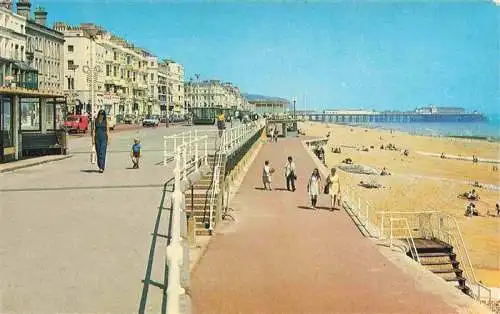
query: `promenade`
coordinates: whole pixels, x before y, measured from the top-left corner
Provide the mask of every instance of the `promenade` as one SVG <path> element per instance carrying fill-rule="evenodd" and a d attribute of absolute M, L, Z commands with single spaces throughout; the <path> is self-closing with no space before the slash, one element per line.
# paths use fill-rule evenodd
<path fill-rule="evenodd" d="M 108 150 L 106 171 L 102 174 L 96 171 L 96 166 L 89 163 L 90 137 L 72 138 L 70 142 L 72 158 L 0 174 L 0 313 L 137 313 L 143 296 L 144 280 L 148 266 L 151 270 L 151 280 L 163 284 L 166 239 L 157 236 L 155 250 L 150 259 L 150 253 L 155 223 L 160 219 L 158 233 L 167 235 L 168 223 L 167 211 L 159 218 L 159 206 L 164 183 L 172 177 L 173 163 L 163 166 L 163 137 L 189 129 L 206 130 L 214 126 L 205 127 L 143 128 L 131 131 L 111 132 L 111 140 Z M 147 283 L 149 287 L 147 297 L 146 312 L 160 313 L 163 291 L 160 286 Z M 142 140 L 143 156 L 140 170 L 131 169 L 130 150 L 134 136 Z"/>
<path fill-rule="evenodd" d="M 329 212 L 326 208 L 330 201 L 322 195 L 319 200 L 319 210 L 309 210 L 306 189 L 307 179 L 316 165 L 297 139 L 282 139 L 276 144 L 266 143 L 250 168 L 231 205 L 238 221 L 219 231 L 212 240 L 206 253 L 194 270 L 192 276 L 192 293 L 194 313 L 232 313 L 316 313 L 457 313 L 457 307 L 452 306 L 431 288 L 427 287 L 387 259 L 380 253 L 375 243 L 363 237 L 344 211 Z M 283 168 L 287 155 L 293 156 L 297 169 L 297 189 L 294 193 L 284 190 Z M 273 191 L 262 191 L 261 172 L 265 159 L 277 170 L 273 180 Z"/>

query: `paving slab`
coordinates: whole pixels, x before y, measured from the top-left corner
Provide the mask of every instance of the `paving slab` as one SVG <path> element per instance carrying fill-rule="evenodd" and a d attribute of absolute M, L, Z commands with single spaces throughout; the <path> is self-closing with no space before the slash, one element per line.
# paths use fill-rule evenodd
<path fill-rule="evenodd" d="M 266 143 L 250 168 L 231 204 L 237 220 L 232 227 L 218 232 L 212 239 L 206 252 L 192 274 L 192 294 L 194 313 L 346 313 L 459 313 L 463 304 L 456 304 L 425 286 L 426 282 L 418 281 L 379 252 L 375 243 L 363 237 L 344 211 L 327 211 L 329 200 L 325 197 L 320 197 L 318 211 L 309 209 L 306 188 L 307 180 L 315 164 L 298 139 L 280 139 L 279 143 Z M 289 192 L 282 188 L 285 184 L 282 169 L 288 155 L 294 157 L 297 167 L 297 191 Z M 269 160 L 272 166 L 277 170 L 273 180 L 273 191 L 262 191 L 262 168 L 265 160 Z"/>

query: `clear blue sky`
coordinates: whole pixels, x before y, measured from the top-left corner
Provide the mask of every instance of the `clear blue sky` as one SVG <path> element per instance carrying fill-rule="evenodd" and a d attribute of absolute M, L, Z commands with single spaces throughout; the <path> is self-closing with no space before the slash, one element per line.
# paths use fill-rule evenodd
<path fill-rule="evenodd" d="M 43 5 L 49 12 L 49 24 L 59 19 L 74 25 L 83 22 L 94 22 L 161 57 L 169 57 L 185 65 L 186 80 L 200 72 L 202 79 L 214 78 L 233 82 L 245 92 L 289 98 L 297 96 L 299 109 L 303 108 L 306 93 L 308 109 L 333 108 L 408 109 L 432 103 L 439 105 L 458 106 L 490 113 L 499 112 L 499 7 L 489 2 L 407 2 L 403 1 L 339 2 L 308 1 L 309 3 L 288 1 L 284 3 L 260 1 L 248 2 L 224 2 L 137 0 L 52 1 L 32 0 L 35 5 Z"/>

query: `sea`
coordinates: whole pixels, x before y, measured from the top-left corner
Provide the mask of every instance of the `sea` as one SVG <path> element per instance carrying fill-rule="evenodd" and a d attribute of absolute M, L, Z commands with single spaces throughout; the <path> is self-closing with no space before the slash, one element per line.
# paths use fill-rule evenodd
<path fill-rule="evenodd" d="M 493 141 L 500 141 L 500 114 L 486 116 L 489 120 L 482 122 L 459 122 L 461 123 L 449 122 L 440 123 L 438 122 L 416 123 L 376 123 L 356 124 L 357 126 L 361 125 L 368 128 L 377 128 L 390 130 L 390 129 L 409 133 L 409 134 L 433 136 L 452 137 L 477 138 Z"/>

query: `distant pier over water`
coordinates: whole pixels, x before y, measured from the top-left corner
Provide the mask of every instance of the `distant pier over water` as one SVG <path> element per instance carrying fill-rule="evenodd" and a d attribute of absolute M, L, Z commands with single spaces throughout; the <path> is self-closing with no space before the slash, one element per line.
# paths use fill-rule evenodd
<path fill-rule="evenodd" d="M 468 113 L 463 108 L 449 107 L 438 107 L 432 106 L 427 107 L 418 108 L 414 111 L 400 112 L 402 111 L 384 111 L 380 112 L 367 110 L 325 110 L 321 113 L 315 112 L 298 112 L 298 116 L 301 116 L 308 120 L 335 123 L 347 123 L 345 124 L 358 123 L 425 123 L 434 122 L 438 123 L 455 122 L 484 122 L 488 120 L 484 114 L 476 112 Z"/>

